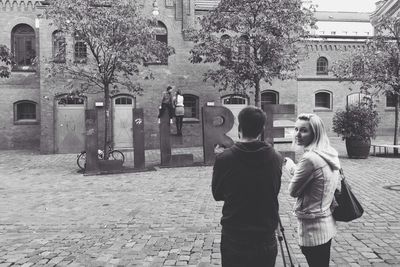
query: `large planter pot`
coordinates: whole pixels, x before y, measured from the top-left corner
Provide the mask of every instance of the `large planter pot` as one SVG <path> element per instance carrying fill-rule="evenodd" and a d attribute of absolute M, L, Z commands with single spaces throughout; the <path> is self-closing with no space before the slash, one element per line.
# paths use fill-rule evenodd
<path fill-rule="evenodd" d="M 347 153 L 349 158 L 359 158 L 363 159 L 368 158 L 370 150 L 371 143 L 371 139 L 366 140 L 355 137 L 348 137 L 350 138 L 346 138 L 346 145 Z"/>

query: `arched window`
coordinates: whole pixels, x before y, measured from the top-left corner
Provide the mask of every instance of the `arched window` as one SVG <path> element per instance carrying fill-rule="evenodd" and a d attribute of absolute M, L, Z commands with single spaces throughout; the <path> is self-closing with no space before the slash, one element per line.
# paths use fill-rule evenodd
<path fill-rule="evenodd" d="M 240 60 L 244 60 L 249 57 L 250 53 L 249 39 L 248 36 L 244 35 L 242 35 L 238 40 L 238 50 L 239 58 Z"/>
<path fill-rule="evenodd" d="M 64 96 L 60 98 L 59 98 L 57 103 L 60 105 L 84 105 L 85 101 L 85 99 L 81 97 L 75 96 Z"/>
<path fill-rule="evenodd" d="M 11 35 L 11 39 L 12 51 L 14 55 L 14 59 L 16 63 L 16 68 L 23 70 L 34 70 L 28 67 L 33 65 L 33 63 L 36 56 L 36 42 L 34 29 L 30 26 L 26 24 L 17 24 L 12 30 Z"/>
<path fill-rule="evenodd" d="M 365 70 L 364 67 L 364 63 L 362 58 L 356 58 L 352 65 L 352 75 L 354 75 L 358 76 L 363 74 Z"/>
<path fill-rule="evenodd" d="M 199 117 L 199 97 L 191 94 L 183 94 L 184 100 L 184 111 L 185 109 L 184 116 L 186 118 L 194 118 L 198 119 Z"/>
<path fill-rule="evenodd" d="M 328 75 L 328 60 L 324 57 L 319 57 L 317 61 L 317 75 Z"/>
<path fill-rule="evenodd" d="M 155 34 L 156 40 L 166 45 L 167 47 L 168 43 L 168 35 L 167 28 L 163 22 L 159 21 L 158 20 L 157 27 L 155 27 Z M 163 55 L 162 58 L 161 58 L 154 63 L 156 63 L 166 65 L 168 64 L 168 55 Z"/>
<path fill-rule="evenodd" d="M 347 106 L 348 106 L 356 104 L 365 103 L 372 98 L 370 97 L 372 96 L 362 93 L 352 93 L 347 96 Z"/>
<path fill-rule="evenodd" d="M 318 109 L 332 109 L 332 102 L 331 93 L 326 91 L 323 91 L 315 93 L 315 108 Z"/>
<path fill-rule="evenodd" d="M 231 38 L 229 35 L 225 34 L 221 36 L 221 43 L 223 51 L 224 57 L 225 58 L 220 61 L 220 65 L 224 66 L 225 65 L 229 63 L 227 62 L 230 62 L 232 58 L 231 40 Z"/>
<path fill-rule="evenodd" d="M 132 105 L 133 101 L 132 97 L 121 96 L 123 97 L 119 97 L 115 99 L 115 104 L 118 105 Z"/>
<path fill-rule="evenodd" d="M 266 104 L 279 104 L 279 93 L 275 91 L 269 90 L 261 93 L 261 105 Z"/>
<path fill-rule="evenodd" d="M 53 51 L 53 58 L 54 62 L 64 63 L 66 59 L 66 42 L 65 35 L 62 31 L 56 30 L 58 31 L 54 31 L 52 35 Z"/>
<path fill-rule="evenodd" d="M 81 38 L 80 38 L 78 34 L 75 34 L 74 51 L 74 61 L 77 63 L 86 63 L 87 59 L 87 46 L 83 39 Z"/>
<path fill-rule="evenodd" d="M 37 105 L 35 102 L 27 100 L 23 100 L 14 103 L 14 122 L 18 123 L 22 123 L 27 122 L 25 123 L 36 122 L 37 120 Z"/>
<path fill-rule="evenodd" d="M 247 105 L 248 101 L 248 100 L 245 96 L 236 94 L 231 94 L 233 95 L 224 96 L 222 99 L 223 106 L 224 105 Z"/>

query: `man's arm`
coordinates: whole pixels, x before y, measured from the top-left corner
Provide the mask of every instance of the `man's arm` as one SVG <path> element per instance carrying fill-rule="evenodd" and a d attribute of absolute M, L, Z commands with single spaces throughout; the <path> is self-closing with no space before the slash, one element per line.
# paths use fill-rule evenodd
<path fill-rule="evenodd" d="M 220 160 L 217 154 L 217 157 L 216 157 L 213 169 L 212 182 L 212 192 L 213 196 L 216 201 L 222 201 L 224 200 L 223 187 L 222 189 L 223 181 L 223 177 L 221 174 L 221 158 Z"/>
<path fill-rule="evenodd" d="M 277 172 L 278 182 L 275 189 L 277 193 L 278 195 L 279 193 L 281 188 L 281 184 L 282 170 L 283 160 L 282 155 L 278 152 L 276 152 L 276 163 L 275 163 L 278 168 Z"/>

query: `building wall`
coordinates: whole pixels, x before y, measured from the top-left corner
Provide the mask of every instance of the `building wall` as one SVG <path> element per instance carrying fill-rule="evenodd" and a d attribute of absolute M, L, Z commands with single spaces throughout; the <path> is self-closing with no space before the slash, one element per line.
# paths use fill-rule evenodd
<path fill-rule="evenodd" d="M 55 153 L 55 102 L 57 96 L 67 92 L 63 85 L 67 82 L 65 77 L 49 78 L 46 68 L 46 61 L 52 54 L 52 32 L 56 29 L 41 18 L 39 30 L 35 28 L 35 19 L 40 11 L 33 7 L 19 7 L 3 6 L 0 10 L 0 24 L 7 27 L 0 27 L 0 42 L 11 47 L 11 29 L 19 23 L 26 23 L 32 26 L 40 37 L 38 40 L 40 60 L 40 72 L 21 73 L 13 72 L 11 78 L 0 80 L 0 91 L 3 97 L 0 101 L 0 149 L 21 148 L 40 148 L 42 153 Z M 214 66 L 207 64 L 191 64 L 188 60 L 189 52 L 193 45 L 191 41 L 186 41 L 182 33 L 182 28 L 195 23 L 193 4 L 190 10 L 186 4 L 165 7 L 166 0 L 159 3 L 160 13 L 158 19 L 166 25 L 168 32 L 168 44 L 175 48 L 175 54 L 170 57 L 167 65 L 152 65 L 148 68 L 153 72 L 155 80 L 142 80 L 144 91 L 142 95 L 133 95 L 136 99 L 136 107 L 144 109 L 144 116 L 146 148 L 159 148 L 158 110 L 161 100 L 161 95 L 168 85 L 172 85 L 182 90 L 184 94 L 196 95 L 199 100 L 199 119 L 185 120 L 183 128 L 183 143 L 173 143 L 174 147 L 197 146 L 202 144 L 201 124 L 201 107 L 208 102 L 213 102 L 217 105 L 221 104 L 221 97 L 232 92 L 220 92 L 209 83 L 203 82 L 203 73 Z M 334 112 L 338 109 L 346 107 L 346 95 L 353 93 L 347 88 L 352 87 L 356 92 L 357 86 L 338 82 L 332 74 L 320 76 L 316 74 L 316 63 L 318 58 L 322 56 L 326 57 L 330 64 L 343 55 L 343 51 L 359 48 L 362 44 L 356 40 L 332 40 L 321 39 L 307 42 L 305 46 L 308 52 L 301 63 L 297 79 L 286 81 L 275 80 L 272 84 L 261 84 L 261 91 L 272 90 L 279 92 L 279 104 L 295 104 L 297 113 L 306 112 L 314 112 L 320 115 L 330 131 Z M 30 100 L 39 104 L 38 123 L 31 125 L 15 125 L 13 118 L 13 103 L 22 100 Z M 382 95 L 377 102 L 382 121 L 379 133 L 387 135 L 393 134 L 394 113 L 392 108 L 385 108 L 386 100 Z M 314 94 L 319 90 L 324 90 L 330 92 L 332 96 L 332 108 L 328 110 L 315 109 Z M 86 108 L 95 109 L 95 102 L 102 102 L 102 95 L 88 95 Z M 67 38 L 67 57 L 72 57 L 73 49 L 72 38 Z M 99 114 L 99 129 L 103 127 L 103 111 L 102 107 L 97 107 Z M 145 1 L 144 12 L 151 14 L 151 1 Z M 250 104 L 254 104 L 254 95 L 250 90 L 249 95 Z M 173 133 L 176 125 L 171 125 Z M 105 133 L 100 131 L 102 137 Z M 99 138 L 101 144 L 103 138 Z"/>
<path fill-rule="evenodd" d="M 0 92 L 1 96 L 0 103 L 0 149 L 38 149 L 40 141 L 40 102 L 39 95 L 40 89 L 38 72 L 12 72 L 11 77 L 0 79 Z M 35 31 L 35 20 L 37 11 L 34 5 L 36 1 L 24 1 L 4 2 L 0 2 L 0 43 L 5 45 L 11 49 L 11 32 L 14 27 L 20 23 L 29 24 Z M 37 122 L 32 122 L 19 123 L 14 121 L 14 103 L 22 100 L 27 100 L 37 103 Z"/>
<path fill-rule="evenodd" d="M 300 69 L 298 79 L 298 97 L 297 101 L 298 105 L 298 113 L 307 112 L 313 112 L 321 116 L 327 128 L 329 134 L 333 136 L 337 134 L 331 131 L 332 127 L 332 119 L 335 111 L 339 109 L 345 109 L 347 102 L 347 96 L 359 91 L 359 85 L 346 82 L 339 82 L 334 76 L 331 71 L 326 75 L 317 75 L 316 71 L 317 59 L 320 57 L 328 58 L 329 68 L 339 59 L 345 57 L 348 52 L 355 49 L 362 49 L 363 45 L 361 41 L 348 39 L 339 41 L 329 40 L 322 40 L 311 42 L 306 45 L 308 52 L 308 56 L 304 58 L 300 65 Z M 381 119 L 377 133 L 379 135 L 386 136 L 390 136 L 394 134 L 394 108 L 386 107 L 386 98 L 383 94 L 373 98 Z M 328 110 L 315 109 L 315 93 L 319 91 L 324 91 L 332 93 L 332 108 Z"/>

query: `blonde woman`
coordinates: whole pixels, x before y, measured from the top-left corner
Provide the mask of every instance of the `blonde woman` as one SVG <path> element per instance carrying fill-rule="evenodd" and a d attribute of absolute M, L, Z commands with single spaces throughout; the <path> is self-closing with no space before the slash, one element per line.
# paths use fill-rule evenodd
<path fill-rule="evenodd" d="M 289 192 L 291 196 L 297 198 L 294 211 L 298 221 L 298 239 L 302 252 L 305 256 L 310 267 L 320 267 L 329 266 L 331 241 L 336 234 L 336 222 L 332 215 L 331 208 L 334 197 L 334 193 L 339 183 L 339 174 L 340 164 L 337 151 L 331 146 L 322 120 L 316 114 L 300 114 L 297 118 L 295 125 L 295 137 L 294 141 L 296 145 L 304 147 L 305 153 L 296 165 L 290 158 L 286 158 L 286 162 L 285 167 L 292 176 L 289 186 Z"/>

